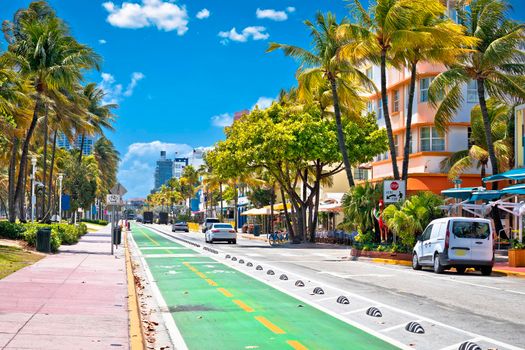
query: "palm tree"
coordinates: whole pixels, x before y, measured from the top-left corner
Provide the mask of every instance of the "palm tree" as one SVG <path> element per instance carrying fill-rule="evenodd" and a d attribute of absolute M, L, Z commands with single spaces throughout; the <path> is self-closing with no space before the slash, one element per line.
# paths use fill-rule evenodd
<path fill-rule="evenodd" d="M 447 172 L 450 179 L 456 178 L 474 165 L 481 169 L 481 178 L 486 177 L 486 168 L 489 162 L 489 157 L 480 106 L 478 105 L 471 110 L 471 133 L 468 149 L 459 151 L 448 157 L 441 162 L 442 169 Z M 487 107 L 489 114 L 489 118 L 491 125 L 491 134 L 498 163 L 502 166 L 502 170 L 507 170 L 512 157 L 513 149 L 512 141 L 507 133 L 508 125 L 511 121 L 513 116 L 512 109 L 500 101 L 491 98 L 487 100 Z"/>
<path fill-rule="evenodd" d="M 301 62 L 301 67 L 298 72 L 298 78 L 302 86 L 307 87 L 317 85 L 329 84 L 333 101 L 333 108 L 336 122 L 339 147 L 343 160 L 349 185 L 354 187 L 354 181 L 351 166 L 346 148 L 341 110 L 341 96 L 343 98 L 347 107 L 351 105 L 351 97 L 355 97 L 354 103 L 359 103 L 359 95 L 364 89 L 355 84 L 350 82 L 357 81 L 367 88 L 372 88 L 371 84 L 367 77 L 355 67 L 353 60 L 339 58 L 339 52 L 343 44 L 337 35 L 339 27 L 350 23 L 345 17 L 339 24 L 334 14 L 328 13 L 324 15 L 318 12 L 315 24 L 309 21 L 305 21 L 311 32 L 313 39 L 313 46 L 311 51 L 296 46 L 274 43 L 270 43 L 267 53 L 281 48 L 285 55 L 295 58 Z"/>
<path fill-rule="evenodd" d="M 102 184 L 100 190 L 103 195 L 108 194 L 110 190 L 117 182 L 116 176 L 120 159 L 119 154 L 114 145 L 110 140 L 103 136 L 95 142 L 93 149 L 93 154 L 96 161 Z"/>
<path fill-rule="evenodd" d="M 375 229 L 375 223 L 374 210 L 378 204 L 383 192 L 382 185 L 375 185 L 368 182 L 354 187 L 343 197 L 343 206 L 345 217 L 345 221 L 359 229 L 360 232 L 365 234 Z"/>
<path fill-rule="evenodd" d="M 464 27 L 455 23 L 449 19 L 445 17 L 443 13 L 439 16 L 434 13 L 422 13 L 414 19 L 419 22 L 414 23 L 412 30 L 422 33 L 420 41 L 410 41 L 396 53 L 394 60 L 399 60 L 411 71 L 405 128 L 405 142 L 403 155 L 402 172 L 402 180 L 408 180 L 408 173 L 410 148 L 412 133 L 411 129 L 417 72 L 417 66 L 419 62 L 452 63 L 456 61 L 459 55 L 466 52 L 464 48 L 472 45 L 476 42 L 475 38 L 469 37 L 464 35 Z"/>
<path fill-rule="evenodd" d="M 38 2 L 38 10 L 32 4 L 28 10 L 15 18 L 13 35 L 9 39 L 9 49 L 3 56 L 3 60 L 17 67 L 21 75 L 30 81 L 35 92 L 33 116 L 24 138 L 20 159 L 19 174 L 15 194 L 15 201 L 19 201 L 20 209 L 20 219 L 25 220 L 24 199 L 28 151 L 30 143 L 40 115 L 47 109 L 47 96 L 60 89 L 72 90 L 82 78 L 82 69 L 98 68 L 99 58 L 90 48 L 80 44 L 70 35 L 67 27 L 54 13 L 50 8 L 42 12 L 45 2 Z"/>
<path fill-rule="evenodd" d="M 387 93 L 387 64 L 395 64 L 396 62 L 392 60 L 395 49 L 406 46 L 411 42 L 422 42 L 424 36 L 420 32 L 411 30 L 417 17 L 427 13 L 431 13 L 437 16 L 443 12 L 443 7 L 439 1 L 435 0 L 377 0 L 374 5 L 367 11 L 358 0 L 354 0 L 354 3 L 350 5 L 352 12 L 356 15 L 357 23 L 344 23 L 339 30 L 339 35 L 346 43 L 341 51 L 341 56 L 347 58 L 352 57 L 355 61 L 366 60 L 380 65 L 381 73 L 381 95 L 383 114 L 387 131 L 394 179 L 400 179 L 396 155 L 395 145 L 389 111 Z"/>
<path fill-rule="evenodd" d="M 116 117 L 111 110 L 118 108 L 118 105 L 113 103 L 105 104 L 104 101 L 106 94 L 102 88 L 97 87 L 97 83 L 88 83 L 83 89 L 83 95 L 87 103 L 86 110 L 86 116 L 87 126 L 81 134 L 81 139 L 79 157 L 79 163 L 82 159 L 86 132 L 87 134 L 94 134 L 103 135 L 103 129 L 114 130 L 112 125 Z"/>
<path fill-rule="evenodd" d="M 484 128 L 485 142 L 493 174 L 499 173 L 499 166 L 493 137 L 489 110 L 486 99 L 487 95 L 509 103 L 525 100 L 525 53 L 520 47 L 525 39 L 525 25 L 509 20 L 505 16 L 509 6 L 505 0 L 473 0 L 468 7 L 469 11 L 464 11 L 464 0 L 458 4 L 458 10 L 459 22 L 467 27 L 467 35 L 476 37 L 478 41 L 472 51 L 453 64 L 448 64 L 448 70 L 440 74 L 432 81 L 429 91 L 429 100 L 434 106 L 438 106 L 435 121 L 438 130 L 444 131 L 463 103 L 462 89 L 471 82 L 475 82 L 477 86 L 477 94 Z M 494 183 L 493 188 L 497 188 L 497 183 Z"/>

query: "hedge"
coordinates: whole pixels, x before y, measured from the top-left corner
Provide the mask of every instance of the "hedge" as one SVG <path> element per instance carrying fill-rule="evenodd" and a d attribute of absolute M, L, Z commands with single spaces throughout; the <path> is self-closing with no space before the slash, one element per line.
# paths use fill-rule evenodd
<path fill-rule="evenodd" d="M 80 220 L 83 222 L 90 223 L 100 225 L 106 226 L 107 224 L 108 226 L 108 221 L 104 220 L 94 219 L 84 219 Z"/>
<path fill-rule="evenodd" d="M 52 252 L 56 252 L 61 244 L 68 245 L 76 244 L 80 238 L 82 236 L 87 233 L 87 227 L 85 224 L 81 223 L 77 225 L 61 224 L 41 224 L 29 223 L 25 224 L 17 223 L 12 223 L 4 221 L 0 221 L 0 237 L 11 239 L 22 239 L 26 241 L 29 246 L 35 246 L 38 228 L 51 228 L 51 248 Z"/>

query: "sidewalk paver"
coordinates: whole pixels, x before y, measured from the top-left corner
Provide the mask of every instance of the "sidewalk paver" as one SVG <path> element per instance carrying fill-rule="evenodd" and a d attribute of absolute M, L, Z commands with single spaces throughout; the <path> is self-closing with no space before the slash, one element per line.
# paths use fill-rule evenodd
<path fill-rule="evenodd" d="M 129 349 L 128 305 L 127 300 L 128 295 L 124 248 L 117 250 L 115 256 L 110 256 L 110 227 L 105 227 L 97 232 L 85 235 L 78 244 L 71 246 L 62 246 L 58 254 L 50 255 L 36 263 L 18 271 L 0 281 L 0 349 L 7 349 Z"/>

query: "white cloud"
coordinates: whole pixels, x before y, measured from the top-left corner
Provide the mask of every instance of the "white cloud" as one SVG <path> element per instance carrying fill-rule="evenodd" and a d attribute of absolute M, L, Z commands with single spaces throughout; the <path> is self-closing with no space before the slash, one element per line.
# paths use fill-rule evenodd
<path fill-rule="evenodd" d="M 261 9 L 257 8 L 256 13 L 256 17 L 259 19 L 269 19 L 275 21 L 285 21 L 289 18 L 288 17 L 287 13 L 284 11 L 279 11 L 272 9 Z"/>
<path fill-rule="evenodd" d="M 230 126 L 233 122 L 233 115 L 226 113 L 225 113 L 218 115 L 214 116 L 211 118 L 212 122 L 213 125 L 219 127 L 225 127 Z"/>
<path fill-rule="evenodd" d="M 99 44 L 103 45 L 107 43 L 108 42 L 104 39 L 101 39 L 97 42 L 99 42 Z"/>
<path fill-rule="evenodd" d="M 230 40 L 238 42 L 247 42 L 250 38 L 253 40 L 265 40 L 269 38 L 269 34 L 266 32 L 266 28 L 261 26 L 250 26 L 243 29 L 241 33 L 238 33 L 235 27 L 228 31 L 223 31 L 219 32 L 218 36 L 224 39 L 220 43 L 226 44 Z"/>
<path fill-rule="evenodd" d="M 205 8 L 201 10 L 196 14 L 196 18 L 201 19 L 205 19 L 209 17 L 210 17 L 211 14 L 209 10 Z"/>
<path fill-rule="evenodd" d="M 286 10 L 288 13 L 292 13 L 296 11 L 296 8 L 291 6 L 289 7 L 287 7 Z"/>
<path fill-rule="evenodd" d="M 125 2 L 119 7 L 112 2 L 106 2 L 102 5 L 109 13 L 107 20 L 111 25 L 121 28 L 129 28 L 134 29 L 155 26 L 160 30 L 168 31 L 172 31 L 176 30 L 178 35 L 184 35 L 188 29 L 188 16 L 187 11 L 184 5 L 178 6 L 171 1 L 155 0 L 142 0 L 141 4 L 137 3 Z"/>
<path fill-rule="evenodd" d="M 160 151 L 167 151 L 167 157 L 172 159 L 176 156 L 192 158 L 194 148 L 186 144 L 180 144 L 157 141 L 143 143 L 134 143 L 129 146 L 120 164 L 118 178 L 121 183 L 128 189 L 127 198 L 140 197 L 146 197 L 154 187 L 154 176 L 156 160 L 160 158 Z M 196 157 L 193 163 L 197 168 L 203 161 Z M 198 147 L 197 150 L 207 150 L 207 147 Z"/>
<path fill-rule="evenodd" d="M 122 84 L 117 82 L 114 76 L 108 73 L 101 73 L 102 81 L 98 84 L 104 91 L 106 95 L 103 102 L 106 103 L 118 104 L 122 99 L 124 97 L 128 97 L 132 96 L 133 92 L 139 81 L 145 78 L 144 74 L 140 72 L 134 72 L 131 77 L 131 79 L 125 90 Z"/>
<path fill-rule="evenodd" d="M 143 73 L 139 72 L 133 72 L 131 80 L 127 87 L 125 93 L 124 91 L 124 96 L 128 97 L 131 96 L 132 96 L 133 92 L 139 81 L 145 78 L 145 76 Z"/>
<path fill-rule="evenodd" d="M 271 106 L 272 104 L 275 100 L 274 98 L 266 97 L 262 96 L 261 98 L 260 96 L 256 103 L 252 106 L 252 110 L 256 108 L 254 107 L 258 107 L 261 110 L 263 110 Z"/>

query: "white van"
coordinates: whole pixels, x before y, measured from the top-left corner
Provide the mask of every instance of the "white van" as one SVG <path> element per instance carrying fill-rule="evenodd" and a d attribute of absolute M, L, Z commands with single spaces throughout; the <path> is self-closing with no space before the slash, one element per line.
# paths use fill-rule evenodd
<path fill-rule="evenodd" d="M 460 275 L 469 267 L 480 270 L 483 275 L 490 275 L 494 264 L 494 229 L 491 220 L 478 218 L 456 217 L 433 220 L 418 238 L 413 250 L 412 268 L 418 270 L 425 266 L 432 266 L 437 274 L 454 267 Z"/>

